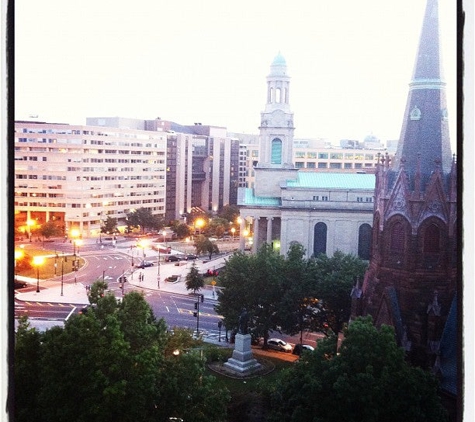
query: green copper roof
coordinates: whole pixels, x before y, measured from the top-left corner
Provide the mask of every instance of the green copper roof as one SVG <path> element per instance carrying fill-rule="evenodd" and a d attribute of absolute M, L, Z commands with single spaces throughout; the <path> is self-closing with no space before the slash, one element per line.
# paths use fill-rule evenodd
<path fill-rule="evenodd" d="M 350 189 L 375 189 L 375 174 L 341 173 L 311 172 L 299 172 L 298 177 L 296 181 L 287 181 L 287 188 L 317 188 Z"/>
<path fill-rule="evenodd" d="M 244 204 L 240 204 L 243 205 L 249 205 L 272 206 L 280 206 L 281 204 L 280 198 L 272 197 L 258 197 L 254 196 L 253 189 L 249 188 L 245 188 L 244 200 Z"/>

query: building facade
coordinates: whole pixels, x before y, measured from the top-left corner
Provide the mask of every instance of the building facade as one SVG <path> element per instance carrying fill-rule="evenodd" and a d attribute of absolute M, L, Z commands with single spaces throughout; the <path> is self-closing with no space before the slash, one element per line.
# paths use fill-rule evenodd
<path fill-rule="evenodd" d="M 127 129 L 93 126 L 81 126 L 40 122 L 15 122 L 15 168 L 14 195 L 16 224 L 28 238 L 36 227 L 51 220 L 63 228 L 65 236 L 73 227 L 86 237 L 98 235 L 103 221 L 109 217 L 117 219 L 124 226 L 127 213 L 138 208 L 147 208 L 155 215 L 163 216 L 165 212 L 166 180 L 166 137 L 164 133 L 133 129 Z"/>
<path fill-rule="evenodd" d="M 295 166 L 293 114 L 290 109 L 290 78 L 287 74 L 287 65 L 282 55 L 278 54 L 272 63 L 270 73 L 267 78 L 267 103 L 262 113 L 258 148 L 249 148 L 248 151 L 256 151 L 255 156 L 250 156 L 255 180 L 252 186 L 239 188 L 238 204 L 241 209 L 241 250 L 246 247 L 245 233 L 252 233 L 252 247 L 255 252 L 264 242 L 270 244 L 285 254 L 293 241 L 301 243 L 309 256 L 325 253 L 331 256 L 336 250 L 357 255 L 369 260 L 375 178 L 373 174 L 343 173 L 324 172 L 299 168 Z"/>
<path fill-rule="evenodd" d="M 457 328 L 457 292 L 459 280 L 457 193 L 457 164 L 451 152 L 447 116 L 445 85 L 440 63 L 438 9 L 437 0 L 428 0 L 412 79 L 410 83 L 400 140 L 394 161 L 382 156 L 377 168 L 371 258 L 362 286 L 356 286 L 353 293 L 356 315 L 371 315 L 376 325 L 388 324 L 394 327 L 399 344 L 404 347 L 411 362 L 426 368 L 432 368 L 440 377 L 442 390 L 452 397 L 457 397 L 457 359 L 462 338 Z"/>

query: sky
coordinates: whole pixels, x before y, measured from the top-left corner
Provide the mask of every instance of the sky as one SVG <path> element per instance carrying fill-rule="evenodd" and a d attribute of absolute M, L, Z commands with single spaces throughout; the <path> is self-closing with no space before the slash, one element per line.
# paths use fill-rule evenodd
<path fill-rule="evenodd" d="M 345 138 L 361 140 L 371 133 L 383 141 L 399 138 L 408 90 L 412 74 L 426 2 L 422 0 L 383 1 L 379 0 L 294 0 L 237 0 L 148 0 L 122 1 L 22 0 L 15 3 L 15 120 L 25 119 L 36 114 L 39 121 L 86 124 L 86 117 L 118 116 L 145 119 L 161 118 L 186 125 L 199 122 L 205 125 L 223 126 L 232 132 L 258 133 L 260 117 L 266 103 L 266 80 L 272 60 L 279 52 L 285 57 L 290 77 L 290 106 L 294 114 L 295 138 L 325 138 L 335 142 Z M 456 146 L 456 1 L 439 0 L 443 63 L 447 89 L 451 143 Z"/>

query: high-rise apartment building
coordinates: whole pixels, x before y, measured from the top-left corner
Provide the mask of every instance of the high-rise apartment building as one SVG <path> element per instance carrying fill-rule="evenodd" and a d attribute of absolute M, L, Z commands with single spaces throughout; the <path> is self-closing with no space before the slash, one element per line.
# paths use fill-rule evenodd
<path fill-rule="evenodd" d="M 125 225 L 126 214 L 134 209 L 147 208 L 155 215 L 165 215 L 166 177 L 166 133 L 128 128 L 72 125 L 41 122 L 17 121 L 15 125 L 15 167 L 14 196 L 17 227 L 29 236 L 35 227 L 51 220 L 56 221 L 64 230 L 65 236 L 73 228 L 79 230 L 82 236 L 98 235 L 102 222 L 108 217 L 116 218 L 120 224 Z"/>

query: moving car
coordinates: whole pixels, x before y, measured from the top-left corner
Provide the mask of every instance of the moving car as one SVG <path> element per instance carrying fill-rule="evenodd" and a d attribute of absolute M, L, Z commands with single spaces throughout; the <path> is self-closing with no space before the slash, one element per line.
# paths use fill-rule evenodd
<path fill-rule="evenodd" d="M 193 254 L 190 254 L 186 255 L 184 259 L 187 260 L 194 260 L 198 257 L 197 256 Z"/>
<path fill-rule="evenodd" d="M 276 338 L 272 338 L 267 341 L 268 348 L 276 350 L 290 353 L 292 350 L 292 346 L 288 343 L 281 339 Z"/>
<path fill-rule="evenodd" d="M 294 347 L 294 348 L 292 353 L 300 356 L 302 352 L 306 350 L 308 351 L 312 351 L 315 349 L 312 346 L 304 344 L 296 344 Z"/>
<path fill-rule="evenodd" d="M 180 255 L 168 255 L 170 256 L 165 256 L 165 262 L 177 262 L 183 259 L 184 259 L 184 257 Z"/>
<path fill-rule="evenodd" d="M 144 268 L 153 266 L 153 263 L 149 261 L 142 261 L 142 262 L 134 266 L 137 268 L 142 268 L 142 269 Z"/>

